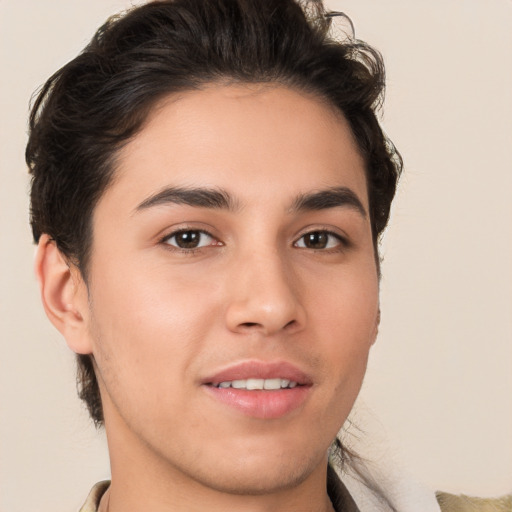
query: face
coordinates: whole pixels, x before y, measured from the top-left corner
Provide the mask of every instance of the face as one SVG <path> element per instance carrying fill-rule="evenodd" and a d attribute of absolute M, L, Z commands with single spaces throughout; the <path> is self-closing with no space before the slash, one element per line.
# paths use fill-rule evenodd
<path fill-rule="evenodd" d="M 345 120 L 317 99 L 277 86 L 215 86 L 171 97 L 157 107 L 140 133 L 120 152 L 114 181 L 97 205 L 93 219 L 94 238 L 89 273 L 87 312 L 84 316 L 89 350 L 95 357 L 114 471 L 129 459 L 143 460 L 146 467 L 196 480 L 212 488 L 236 492 L 264 492 L 292 485 L 325 468 L 327 449 L 346 418 L 360 388 L 378 321 L 378 284 L 363 163 Z"/>

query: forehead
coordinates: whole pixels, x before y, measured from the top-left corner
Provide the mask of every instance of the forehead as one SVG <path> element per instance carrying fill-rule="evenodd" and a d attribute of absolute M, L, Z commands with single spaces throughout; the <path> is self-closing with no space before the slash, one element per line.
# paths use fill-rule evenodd
<path fill-rule="evenodd" d="M 347 121 L 335 108 L 311 95 L 301 93 L 283 86 L 253 85 L 217 85 L 169 96 L 154 108 L 140 132 L 119 152 L 113 185 L 105 194 L 105 199 L 114 196 L 133 206 L 143 197 L 154 193 L 164 186 L 196 187 L 201 186 L 217 187 L 230 191 L 243 203 L 266 200 L 273 202 L 316 189 L 343 186 L 350 187 L 367 207 L 366 182 L 363 163 Z"/>

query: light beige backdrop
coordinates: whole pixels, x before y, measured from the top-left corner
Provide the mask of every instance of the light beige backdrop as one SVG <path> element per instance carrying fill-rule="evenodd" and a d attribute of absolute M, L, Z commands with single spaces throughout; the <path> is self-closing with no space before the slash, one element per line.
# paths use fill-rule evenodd
<path fill-rule="evenodd" d="M 508 0 L 332 0 L 328 5 L 351 15 L 358 35 L 381 50 L 387 63 L 388 85 L 384 125 L 405 158 L 406 168 L 383 247 L 382 316 L 381 330 L 354 418 L 360 428 L 358 446 L 369 458 L 386 459 L 404 468 L 432 488 L 490 496 L 512 490 L 512 33 L 512 2 Z M 59 334 L 50 326 L 41 308 L 32 269 L 33 248 L 28 223 L 28 181 L 23 160 L 28 104 L 31 93 L 54 71 L 74 56 L 108 15 L 130 5 L 127 0 L 0 0 L 0 171 L 0 382 L 0 512 L 76 511 L 92 483 L 109 475 L 104 436 L 95 432 L 74 393 L 74 361 Z"/>

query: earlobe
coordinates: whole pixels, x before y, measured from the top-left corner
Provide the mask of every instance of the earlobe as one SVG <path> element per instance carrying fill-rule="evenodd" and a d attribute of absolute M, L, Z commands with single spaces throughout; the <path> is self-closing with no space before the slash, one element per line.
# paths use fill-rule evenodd
<path fill-rule="evenodd" d="M 379 329 L 381 314 L 380 307 L 379 307 L 376 318 L 375 323 L 373 335 L 372 345 L 375 344 L 377 337 Z"/>
<path fill-rule="evenodd" d="M 41 297 L 46 314 L 52 323 L 64 336 L 69 347 L 76 353 L 85 354 L 91 353 L 91 346 L 87 327 L 86 318 L 88 311 L 86 286 L 77 268 L 69 265 L 67 261 L 58 248 L 55 242 L 47 235 L 43 234 L 40 238 L 35 257 L 35 273 L 39 283 Z"/>

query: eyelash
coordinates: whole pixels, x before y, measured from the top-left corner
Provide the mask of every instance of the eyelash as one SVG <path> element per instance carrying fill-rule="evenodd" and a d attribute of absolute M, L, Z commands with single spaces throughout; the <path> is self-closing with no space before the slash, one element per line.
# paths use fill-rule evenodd
<path fill-rule="evenodd" d="M 170 240 L 181 234 L 188 233 L 193 233 L 207 236 L 213 240 L 217 240 L 212 234 L 205 230 L 199 229 L 184 228 L 174 231 L 169 234 L 165 235 L 159 242 L 170 248 L 170 250 L 178 252 L 189 255 L 192 255 L 204 248 L 204 246 L 200 247 L 196 247 L 186 248 L 176 246 L 169 243 Z M 223 245 L 222 243 L 217 241 L 218 243 L 212 245 L 219 246 Z"/>
<path fill-rule="evenodd" d="M 318 234 L 327 235 L 328 237 L 336 239 L 337 243 L 336 247 L 318 249 L 305 247 L 298 247 L 300 248 L 312 250 L 316 252 L 322 252 L 333 253 L 340 252 L 345 249 L 349 247 L 350 245 L 347 239 L 339 234 L 334 232 L 327 229 L 314 229 L 314 230 L 303 233 L 293 245 L 297 247 L 298 242 L 306 237 L 305 236 Z"/>
<path fill-rule="evenodd" d="M 317 252 L 322 252 L 333 253 L 340 252 L 350 246 L 349 240 L 334 232 L 327 229 L 315 229 L 315 230 L 304 232 L 293 244 L 293 246 L 302 249 L 308 249 Z M 192 233 L 204 235 L 218 242 L 210 245 L 215 246 L 223 246 L 222 242 L 218 241 L 212 234 L 205 230 L 199 229 L 192 229 L 184 228 L 172 232 L 161 238 L 160 243 L 168 247 L 173 251 L 189 255 L 192 255 L 208 246 L 185 248 L 170 244 L 168 240 L 185 233 Z M 316 234 L 322 234 L 336 239 L 338 243 L 336 247 L 330 248 L 323 248 L 319 249 L 304 247 L 299 247 L 297 244 L 307 236 Z"/>

